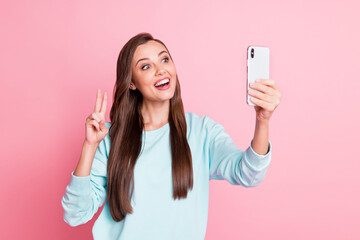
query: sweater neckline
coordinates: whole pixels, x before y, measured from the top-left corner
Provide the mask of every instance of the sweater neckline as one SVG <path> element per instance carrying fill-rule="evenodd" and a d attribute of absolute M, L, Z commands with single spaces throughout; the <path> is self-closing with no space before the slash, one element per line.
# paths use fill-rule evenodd
<path fill-rule="evenodd" d="M 169 129 L 169 122 L 167 122 L 167 123 L 159 128 L 154 130 L 144 131 L 144 130 L 142 131 L 143 135 L 150 136 L 155 136 L 163 132 L 164 132 Z"/>

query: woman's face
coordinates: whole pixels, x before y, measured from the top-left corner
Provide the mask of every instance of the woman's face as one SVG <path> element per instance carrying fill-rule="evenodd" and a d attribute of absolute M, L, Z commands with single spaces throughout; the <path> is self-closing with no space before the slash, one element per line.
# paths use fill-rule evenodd
<path fill-rule="evenodd" d="M 133 84 L 129 87 L 134 90 L 137 88 L 141 93 L 146 101 L 158 102 L 168 100 L 172 98 L 174 94 L 176 86 L 176 71 L 175 66 L 170 57 L 165 47 L 161 43 L 151 40 L 146 43 L 138 46 L 134 54 L 132 61 Z M 163 87 L 157 87 L 154 85 L 163 79 L 170 79 Z"/>

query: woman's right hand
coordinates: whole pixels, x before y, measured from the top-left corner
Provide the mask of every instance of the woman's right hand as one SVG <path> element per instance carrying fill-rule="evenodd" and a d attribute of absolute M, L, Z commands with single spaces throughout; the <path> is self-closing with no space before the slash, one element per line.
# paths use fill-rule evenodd
<path fill-rule="evenodd" d="M 98 88 L 96 102 L 94 109 L 94 112 L 87 117 L 85 126 L 86 134 L 85 142 L 90 145 L 97 145 L 104 139 L 107 134 L 109 130 L 106 128 L 105 123 L 105 116 L 107 104 L 107 92 L 105 91 L 103 99 L 103 102 L 101 99 L 101 90 L 99 89 Z"/>

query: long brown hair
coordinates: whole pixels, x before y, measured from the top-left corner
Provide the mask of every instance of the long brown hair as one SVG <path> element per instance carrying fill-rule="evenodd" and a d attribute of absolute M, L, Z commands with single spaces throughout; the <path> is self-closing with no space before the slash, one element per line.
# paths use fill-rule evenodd
<path fill-rule="evenodd" d="M 111 146 L 108 158 L 107 169 L 107 198 L 111 215 L 114 220 L 118 222 L 125 218 L 127 213 L 132 213 L 132 207 L 130 202 L 134 188 L 134 167 L 141 150 L 142 144 L 142 133 L 144 125 L 141 110 L 143 98 L 139 90 L 131 90 L 129 87 L 132 80 L 132 59 L 137 46 L 144 44 L 150 40 L 156 41 L 160 43 L 168 50 L 164 43 L 158 39 L 154 39 L 150 33 L 139 33 L 128 41 L 121 50 L 117 62 L 117 71 L 116 82 L 114 88 L 114 99 L 110 114 L 111 125 L 109 131 L 111 142 Z M 179 80 L 177 75 L 176 87 L 174 95 L 170 100 L 169 119 L 171 148 L 172 156 L 172 170 L 173 198 L 176 199 L 186 198 L 188 189 L 193 189 L 193 175 L 191 151 L 186 138 L 187 128 L 184 110 L 181 95 Z M 169 51 L 168 52 L 172 61 L 172 58 Z"/>

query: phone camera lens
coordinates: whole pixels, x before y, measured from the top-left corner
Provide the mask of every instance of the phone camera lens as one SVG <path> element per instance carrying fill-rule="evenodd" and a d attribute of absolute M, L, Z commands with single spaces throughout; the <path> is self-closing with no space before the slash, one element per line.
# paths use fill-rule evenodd
<path fill-rule="evenodd" d="M 251 58 L 254 58 L 254 49 L 252 47 L 251 52 Z"/>

